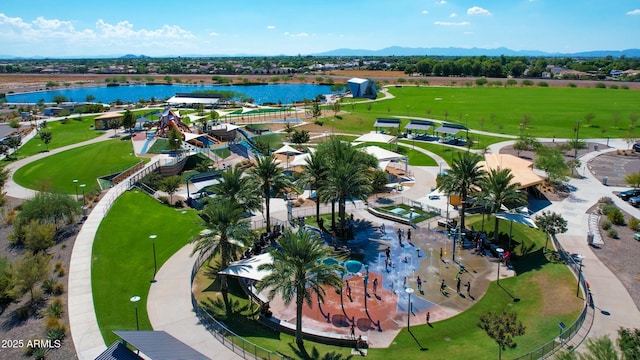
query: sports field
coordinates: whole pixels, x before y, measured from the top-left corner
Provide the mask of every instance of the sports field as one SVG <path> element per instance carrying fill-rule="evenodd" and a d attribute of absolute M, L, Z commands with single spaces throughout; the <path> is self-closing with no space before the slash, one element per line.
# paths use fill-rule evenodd
<path fill-rule="evenodd" d="M 619 89 L 539 87 L 430 87 L 405 86 L 403 87 L 389 87 L 388 91 L 396 98 L 372 102 L 344 105 L 343 110 L 351 113 L 356 117 L 390 117 L 399 116 L 404 117 L 427 118 L 466 125 L 472 129 L 502 134 L 519 135 L 522 124 L 522 131 L 538 137 L 551 137 L 566 138 L 575 136 L 574 129 L 580 119 L 580 138 L 619 138 L 629 134 L 637 134 L 638 130 L 632 119 L 640 117 L 640 91 Z M 343 121 L 335 121 L 336 128 L 349 121 L 349 116 L 345 116 Z"/>

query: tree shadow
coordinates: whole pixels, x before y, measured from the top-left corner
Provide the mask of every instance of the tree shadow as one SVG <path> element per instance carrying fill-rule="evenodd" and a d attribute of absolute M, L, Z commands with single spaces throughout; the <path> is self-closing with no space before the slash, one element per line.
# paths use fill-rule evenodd
<path fill-rule="evenodd" d="M 25 304 L 17 308 L 10 313 L 8 317 L 0 326 L 1 330 L 8 331 L 24 324 L 33 316 L 37 315 L 39 310 L 44 306 L 45 302 L 43 299 L 33 302 L 29 301 Z"/>
<path fill-rule="evenodd" d="M 555 260 L 551 260 L 546 256 L 549 256 L 549 253 L 545 254 L 544 250 L 545 249 L 541 248 L 533 252 L 528 252 L 526 255 L 520 256 L 511 263 L 516 273 L 520 275 L 529 271 L 539 270 L 546 264 L 551 262 L 555 262 Z M 558 256 L 558 261 L 562 262 L 561 261 Z"/>
<path fill-rule="evenodd" d="M 288 345 L 298 358 L 306 360 L 335 360 L 352 359 L 353 355 L 344 356 L 335 352 L 331 352 L 323 354 L 321 354 L 315 346 L 312 348 L 310 354 L 305 347 L 299 348 L 293 343 L 289 343 Z"/>

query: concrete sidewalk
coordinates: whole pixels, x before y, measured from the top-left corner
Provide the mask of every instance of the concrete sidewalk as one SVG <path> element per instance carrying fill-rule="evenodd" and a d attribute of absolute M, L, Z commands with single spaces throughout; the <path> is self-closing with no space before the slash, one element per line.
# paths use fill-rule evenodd
<path fill-rule="evenodd" d="M 165 262 L 156 275 L 156 282 L 151 285 L 147 301 L 147 311 L 149 319 L 154 330 L 163 330 L 211 359 L 229 360 L 244 359 L 241 355 L 236 354 L 216 339 L 200 321 L 194 312 L 191 301 L 191 271 L 198 255 L 190 256 L 193 250 L 193 245 L 189 244 L 177 252 Z"/>

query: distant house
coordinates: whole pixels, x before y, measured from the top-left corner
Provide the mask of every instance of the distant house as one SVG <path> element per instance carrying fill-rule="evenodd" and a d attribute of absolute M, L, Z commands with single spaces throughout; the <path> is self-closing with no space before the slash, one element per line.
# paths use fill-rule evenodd
<path fill-rule="evenodd" d="M 375 99 L 377 96 L 377 90 L 374 81 L 366 79 L 353 78 L 348 81 L 348 85 L 353 97 L 356 98 L 366 98 Z"/>
<path fill-rule="evenodd" d="M 60 112 L 64 110 L 62 107 L 46 107 L 43 112 L 43 115 L 46 116 L 57 116 Z"/>

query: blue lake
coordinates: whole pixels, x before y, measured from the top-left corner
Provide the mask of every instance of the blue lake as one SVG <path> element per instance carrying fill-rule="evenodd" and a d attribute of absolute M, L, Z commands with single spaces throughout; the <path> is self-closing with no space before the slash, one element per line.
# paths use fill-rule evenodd
<path fill-rule="evenodd" d="M 303 84 L 285 84 L 251 85 L 244 86 L 240 85 L 219 86 L 209 85 L 189 85 L 176 84 L 172 85 L 125 85 L 110 87 L 100 87 L 65 89 L 16 94 L 7 94 L 7 101 L 13 103 L 36 103 L 42 100 L 46 102 L 53 102 L 54 96 L 63 95 L 70 101 L 82 102 L 87 100 L 87 94 L 95 97 L 94 102 L 111 103 L 117 100 L 124 102 L 137 102 L 141 99 L 149 101 L 152 97 L 158 100 L 164 100 L 173 96 L 177 93 L 187 93 L 206 90 L 231 91 L 241 94 L 241 97 L 252 98 L 256 104 L 273 103 L 289 103 L 306 99 L 313 100 L 318 94 L 332 94 L 331 86 L 327 85 Z"/>

